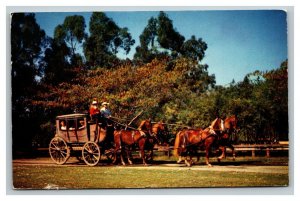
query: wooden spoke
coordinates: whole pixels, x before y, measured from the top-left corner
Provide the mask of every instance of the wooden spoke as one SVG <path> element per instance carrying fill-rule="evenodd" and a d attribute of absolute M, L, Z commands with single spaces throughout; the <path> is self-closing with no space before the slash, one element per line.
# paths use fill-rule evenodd
<path fill-rule="evenodd" d="M 98 164 L 99 161 L 101 156 L 100 153 L 100 149 L 98 145 L 94 142 L 90 142 L 92 141 L 85 143 L 83 147 L 82 153 L 82 157 L 85 163 L 90 166 L 94 166 Z"/>
<path fill-rule="evenodd" d="M 52 160 L 57 164 L 61 165 L 65 163 L 69 159 L 70 155 L 70 149 L 67 144 L 63 139 L 59 137 L 56 137 L 52 139 L 49 145 L 49 153 Z"/>

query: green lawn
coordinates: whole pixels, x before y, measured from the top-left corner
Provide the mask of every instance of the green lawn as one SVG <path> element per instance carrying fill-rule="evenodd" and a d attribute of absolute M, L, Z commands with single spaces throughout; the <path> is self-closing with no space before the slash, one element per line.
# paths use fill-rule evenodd
<path fill-rule="evenodd" d="M 141 165 L 136 168 L 125 168 L 121 166 L 102 166 L 90 167 L 83 165 L 79 167 L 62 165 L 53 166 L 31 165 L 15 165 L 13 168 L 13 184 L 15 188 L 30 189 L 56 188 L 63 189 L 80 189 L 115 188 L 147 188 L 202 187 L 236 187 L 275 186 L 287 186 L 289 182 L 288 177 L 288 171 L 285 173 L 275 173 L 249 172 L 235 171 L 234 167 L 231 171 L 217 171 L 213 168 L 209 169 L 199 169 L 183 167 L 177 168 L 139 168 Z"/>

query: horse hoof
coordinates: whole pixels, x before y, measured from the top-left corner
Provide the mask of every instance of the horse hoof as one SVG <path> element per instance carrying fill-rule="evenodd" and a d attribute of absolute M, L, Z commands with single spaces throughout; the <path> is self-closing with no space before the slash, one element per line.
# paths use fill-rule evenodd
<path fill-rule="evenodd" d="M 217 160 L 220 164 L 221 160 L 221 159 L 217 158 Z"/>
<path fill-rule="evenodd" d="M 214 167 L 210 164 L 207 164 L 209 168 L 210 167 Z"/>
<path fill-rule="evenodd" d="M 190 163 L 186 161 L 185 164 L 189 167 L 191 167 L 191 163 Z"/>
<path fill-rule="evenodd" d="M 178 160 L 177 162 L 178 164 L 182 162 L 182 160 Z"/>

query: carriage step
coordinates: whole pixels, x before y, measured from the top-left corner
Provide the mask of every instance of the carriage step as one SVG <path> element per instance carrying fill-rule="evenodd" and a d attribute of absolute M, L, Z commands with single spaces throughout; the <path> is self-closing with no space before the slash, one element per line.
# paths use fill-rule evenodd
<path fill-rule="evenodd" d="M 72 150 L 75 151 L 80 151 L 84 148 L 82 147 L 72 147 Z"/>

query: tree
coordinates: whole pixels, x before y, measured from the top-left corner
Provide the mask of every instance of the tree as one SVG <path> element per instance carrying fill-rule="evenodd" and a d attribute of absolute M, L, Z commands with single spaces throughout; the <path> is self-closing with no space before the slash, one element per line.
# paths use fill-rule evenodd
<path fill-rule="evenodd" d="M 49 45 L 45 51 L 44 64 L 44 75 L 42 81 L 46 84 L 56 85 L 64 81 L 68 81 L 73 77 L 71 73 L 71 66 L 68 59 L 69 58 L 71 57 L 70 49 L 68 47 L 65 42 L 58 42 L 57 39 L 48 38 L 49 42 Z"/>
<path fill-rule="evenodd" d="M 152 17 L 148 20 L 148 24 L 143 31 L 139 38 L 140 38 L 140 46 L 137 46 L 136 48 L 136 52 L 134 56 L 135 61 L 136 60 L 140 60 L 145 63 L 149 62 L 153 59 L 155 58 L 155 57 L 158 53 L 156 41 L 157 41 L 157 19 Z"/>
<path fill-rule="evenodd" d="M 135 42 L 131 35 L 126 27 L 120 28 L 112 19 L 107 17 L 105 13 L 101 12 L 94 12 L 91 17 L 89 26 L 90 24 L 89 32 L 90 30 L 90 35 L 87 39 L 84 45 L 84 51 L 88 64 L 92 66 L 105 66 L 110 67 L 114 65 L 115 61 L 118 61 L 117 55 L 120 50 L 124 50 L 126 55 L 128 54 L 132 46 Z"/>
<path fill-rule="evenodd" d="M 162 58 L 173 56 L 171 57 L 175 58 L 179 55 L 181 47 L 185 39 L 181 34 L 174 29 L 172 20 L 168 17 L 166 13 L 161 11 L 156 19 L 152 17 L 149 20 L 147 25 L 140 36 L 140 46 L 136 47 L 136 52 L 133 59 L 146 63 L 150 62 L 153 58 L 164 57 Z"/>
<path fill-rule="evenodd" d="M 200 38 L 198 39 L 193 35 L 190 40 L 185 41 L 181 48 L 180 53 L 181 51 L 182 55 L 188 58 L 190 58 L 200 62 L 204 57 L 205 56 L 205 52 L 207 48 L 207 44 Z"/>
<path fill-rule="evenodd" d="M 63 43 L 67 43 L 66 44 L 70 49 L 71 54 L 70 59 L 71 63 L 75 65 L 81 62 L 82 62 L 82 58 L 77 56 L 79 55 L 75 52 L 78 50 L 78 46 L 82 45 L 83 41 L 86 36 L 85 29 L 86 25 L 83 16 L 75 15 L 71 16 L 67 16 L 64 21 L 63 25 L 58 25 L 55 29 L 54 38 L 59 45 L 63 45 Z"/>
<path fill-rule="evenodd" d="M 181 57 L 185 57 L 196 61 L 199 63 L 204 58 L 206 49 L 207 49 L 207 44 L 200 38 L 197 39 L 194 35 L 188 40 L 185 41 L 185 38 L 173 27 L 173 23 L 166 13 L 161 11 L 156 19 L 152 17 L 149 20 L 147 25 L 140 36 L 140 46 L 136 46 L 136 52 L 133 59 L 146 63 L 150 62 L 153 58 L 163 58 L 167 57 L 173 59 Z"/>
<path fill-rule="evenodd" d="M 185 39 L 179 32 L 174 29 L 172 20 L 167 16 L 167 14 L 161 11 L 159 14 L 157 21 L 158 21 L 157 36 L 158 34 L 158 41 L 161 47 L 170 50 L 175 56 L 178 52 L 179 53 Z"/>
<path fill-rule="evenodd" d="M 12 126 L 13 148 L 17 148 L 19 144 L 28 149 L 31 147 L 31 138 L 38 127 L 36 124 L 32 124 L 31 121 L 34 121 L 37 117 L 35 113 L 36 108 L 29 104 L 29 100 L 35 95 L 39 77 L 41 77 L 41 69 L 39 64 L 42 62 L 42 47 L 44 47 L 45 37 L 45 33 L 36 22 L 35 15 L 30 13 L 13 13 L 11 20 L 11 56 L 12 68 L 11 72 L 12 88 Z"/>

